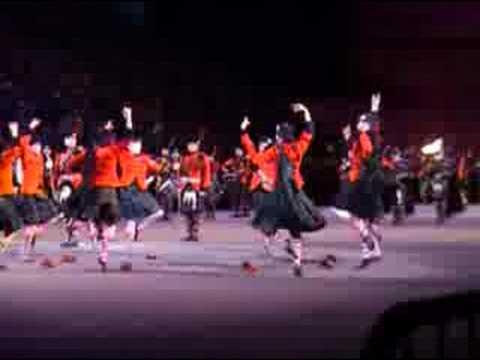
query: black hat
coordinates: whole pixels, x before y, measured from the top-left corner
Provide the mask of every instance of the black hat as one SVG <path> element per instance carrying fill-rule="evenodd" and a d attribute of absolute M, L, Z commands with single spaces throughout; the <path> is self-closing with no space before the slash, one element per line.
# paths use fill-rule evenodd
<path fill-rule="evenodd" d="M 129 141 L 139 141 L 143 140 L 143 137 L 141 133 L 137 130 L 131 130 L 126 132 L 124 138 Z"/>
<path fill-rule="evenodd" d="M 201 141 L 197 135 L 189 135 L 191 136 L 187 136 L 184 140 L 184 145 L 186 146 L 190 143 L 197 143 Z"/>

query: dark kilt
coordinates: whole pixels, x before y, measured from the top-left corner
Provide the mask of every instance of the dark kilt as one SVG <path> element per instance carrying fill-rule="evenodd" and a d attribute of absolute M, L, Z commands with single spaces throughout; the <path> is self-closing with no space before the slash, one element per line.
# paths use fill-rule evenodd
<path fill-rule="evenodd" d="M 107 187 L 105 188 L 86 188 L 85 200 L 84 204 L 85 206 L 81 213 L 80 218 L 86 220 L 94 220 L 97 224 L 101 222 L 107 223 L 109 225 L 113 225 L 119 220 L 120 214 L 120 208 L 116 188 Z"/>
<path fill-rule="evenodd" d="M 6 235 L 12 232 L 19 230 L 22 226 L 23 221 L 18 211 L 17 212 L 17 207 L 13 196 L 0 196 L 0 222 L 3 229 Z"/>
<path fill-rule="evenodd" d="M 87 196 L 89 190 L 86 186 L 82 186 L 77 189 L 75 189 L 65 203 L 62 204 L 62 210 L 66 216 L 66 217 L 71 219 L 88 220 L 84 217 L 82 218 L 87 205 L 87 201 L 88 197 Z"/>
<path fill-rule="evenodd" d="M 325 220 L 314 204 L 308 197 L 303 190 L 297 190 L 294 185 L 291 179 L 291 167 L 286 157 L 282 154 L 280 157 L 279 168 L 279 179 L 278 184 L 275 190 L 271 192 L 266 192 L 260 189 L 254 193 L 254 216 L 252 225 L 266 234 L 272 234 L 281 229 L 285 229 L 295 233 L 316 231 L 322 229 L 326 224 Z"/>
<path fill-rule="evenodd" d="M 355 216 L 361 219 L 373 221 L 383 216 L 383 187 L 384 189 L 383 175 L 382 171 L 379 169 L 372 172 L 362 174 L 359 179 L 359 180 L 351 184 L 351 189 L 348 198 L 348 203 L 347 210 Z"/>
<path fill-rule="evenodd" d="M 128 187 L 119 189 L 118 194 L 120 204 L 121 214 L 122 218 L 128 220 L 136 220 L 144 218 L 158 211 L 160 208 L 157 202 L 153 196 L 148 192 L 139 191 L 135 186 Z"/>
<path fill-rule="evenodd" d="M 55 216 L 58 212 L 58 210 L 54 203 L 51 199 L 42 197 L 34 196 L 28 196 L 24 195 L 16 198 L 16 203 L 18 211 L 25 224 L 30 225 L 34 225 L 43 224 L 47 222 Z"/>

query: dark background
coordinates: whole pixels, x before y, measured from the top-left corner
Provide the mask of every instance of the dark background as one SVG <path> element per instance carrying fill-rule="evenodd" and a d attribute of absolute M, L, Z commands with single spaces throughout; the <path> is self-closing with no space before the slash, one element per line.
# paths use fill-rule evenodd
<path fill-rule="evenodd" d="M 273 134 L 274 124 L 286 117 L 288 104 L 299 99 L 311 106 L 318 130 L 308 169 L 315 172 L 325 171 L 325 143 L 335 140 L 340 126 L 368 107 L 371 91 L 382 91 L 386 141 L 395 145 L 417 144 L 426 134 L 439 133 L 446 135 L 448 143 L 459 147 L 477 146 L 480 78 L 479 72 L 480 4 L 469 2 L 375 2 L 353 1 L 283 3 L 275 1 L 218 1 L 128 2 L 8 2 L 0 4 L 0 93 L 1 119 L 23 116 L 17 101 L 23 98 L 25 107 L 43 109 L 52 124 L 56 124 L 66 109 L 76 108 L 84 110 L 84 119 L 90 122 L 104 116 L 107 110 L 118 110 L 123 100 L 132 100 L 136 123 L 146 130 L 147 143 L 154 148 L 192 132 L 205 134 L 205 143 L 220 145 L 224 157 L 238 141 L 238 125 L 244 113 L 252 116 L 254 133 Z"/>

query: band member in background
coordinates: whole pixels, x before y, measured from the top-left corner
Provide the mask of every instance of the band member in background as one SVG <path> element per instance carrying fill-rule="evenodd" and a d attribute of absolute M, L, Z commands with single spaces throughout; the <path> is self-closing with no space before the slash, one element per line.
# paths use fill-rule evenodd
<path fill-rule="evenodd" d="M 228 185 L 228 190 L 230 194 L 230 203 L 234 212 L 233 217 L 249 217 L 248 190 L 248 186 L 251 175 L 251 171 L 248 160 L 244 155 L 242 148 L 236 148 L 233 157 L 229 159 L 223 164 L 222 169 L 225 175 Z"/>
<path fill-rule="evenodd" d="M 285 229 L 289 231 L 291 239 L 287 239 L 287 251 L 292 257 L 294 276 L 302 276 L 303 246 L 302 232 L 319 230 L 325 226 L 326 222 L 322 215 L 318 212 L 313 204 L 303 191 L 304 182 L 300 169 L 303 158 L 313 138 L 314 126 L 309 110 L 303 104 L 292 104 L 293 113 L 301 114 L 305 127 L 297 139 L 294 135 L 295 131 L 294 127 L 288 123 L 277 124 L 276 145 L 262 152 L 257 151 L 247 132 L 250 122 L 248 118 L 244 118 L 241 127 L 242 132 L 241 142 L 253 164 L 261 171 L 262 189 L 257 195 L 255 214 L 252 225 L 272 241 L 278 230 Z"/>
<path fill-rule="evenodd" d="M 205 197 L 211 186 L 211 165 L 207 154 L 199 151 L 199 141 L 196 139 L 190 139 L 187 144 L 187 153 L 182 157 L 180 173 L 183 178 L 183 185 L 181 191 L 181 208 L 187 222 L 187 237 L 183 240 L 188 241 L 198 241 L 199 237 L 200 215 L 203 210 Z"/>
<path fill-rule="evenodd" d="M 160 204 L 164 211 L 164 220 L 169 220 L 177 194 L 176 183 L 174 173 L 172 167 L 172 159 L 168 148 L 162 148 L 160 158 L 156 160 L 160 167 L 160 170 L 153 184 L 155 193 Z"/>
<path fill-rule="evenodd" d="M 211 165 L 211 173 L 212 185 L 209 190 L 207 194 L 206 201 L 206 218 L 208 219 L 215 220 L 216 216 L 216 206 L 219 199 L 223 192 L 220 182 L 219 175 L 220 168 L 221 166 L 219 162 L 216 158 L 216 146 L 210 153 L 209 158 Z"/>

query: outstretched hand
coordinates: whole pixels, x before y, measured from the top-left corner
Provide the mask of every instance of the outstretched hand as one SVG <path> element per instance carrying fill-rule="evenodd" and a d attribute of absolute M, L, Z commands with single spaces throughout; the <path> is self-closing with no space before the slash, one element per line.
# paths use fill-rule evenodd
<path fill-rule="evenodd" d="M 33 130 L 37 128 L 41 123 L 41 119 L 34 117 L 36 118 L 33 118 L 30 122 L 29 126 L 30 130 Z"/>
<path fill-rule="evenodd" d="M 246 131 L 247 129 L 251 124 L 248 117 L 249 116 L 245 116 L 243 119 L 242 123 L 241 123 L 240 127 L 242 131 Z"/>
<path fill-rule="evenodd" d="M 19 126 L 18 122 L 10 122 L 8 125 L 9 130 L 11 135 L 13 138 L 17 138 L 19 134 Z"/>
<path fill-rule="evenodd" d="M 310 112 L 308 109 L 304 104 L 300 103 L 295 103 L 291 105 L 291 108 L 294 113 L 304 112 L 304 120 L 308 122 L 312 121 Z"/>
<path fill-rule="evenodd" d="M 371 99 L 371 112 L 375 112 L 374 113 L 378 112 L 380 107 L 381 101 L 381 93 L 379 92 L 380 93 L 372 94 Z"/>
<path fill-rule="evenodd" d="M 132 129 L 133 127 L 132 112 L 132 108 L 129 106 L 124 106 L 122 109 L 122 114 L 126 122 L 126 126 L 128 129 Z"/>

